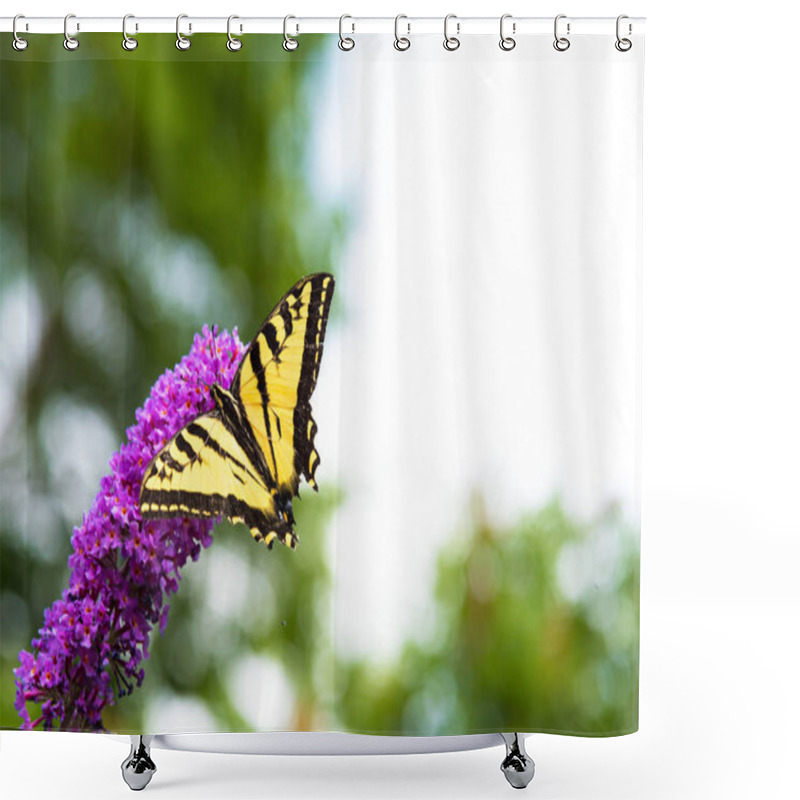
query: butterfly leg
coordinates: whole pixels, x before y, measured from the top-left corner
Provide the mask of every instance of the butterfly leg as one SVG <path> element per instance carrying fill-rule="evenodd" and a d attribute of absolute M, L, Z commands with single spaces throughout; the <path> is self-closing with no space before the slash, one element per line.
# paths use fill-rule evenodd
<path fill-rule="evenodd" d="M 501 769 L 510 785 L 515 788 L 522 789 L 528 785 L 534 776 L 535 764 L 525 751 L 524 740 L 524 734 L 516 733 L 501 733 L 506 746 L 506 757 L 501 764 Z"/>
<path fill-rule="evenodd" d="M 137 791 L 144 789 L 149 783 L 156 771 L 156 766 L 150 755 L 150 745 L 154 737 L 150 735 L 131 735 L 131 749 L 129 755 L 123 762 L 121 766 L 123 779 L 132 790 Z"/>

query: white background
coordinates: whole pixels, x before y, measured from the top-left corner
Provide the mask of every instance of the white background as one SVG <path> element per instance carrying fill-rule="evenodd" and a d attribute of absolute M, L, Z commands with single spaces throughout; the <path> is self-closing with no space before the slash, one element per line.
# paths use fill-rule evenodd
<path fill-rule="evenodd" d="M 557 559 L 558 590 L 579 606 L 591 601 L 594 624 L 625 663 L 635 614 L 630 593 L 618 585 L 629 535 L 638 536 L 638 295 L 642 42 L 627 54 L 615 51 L 612 23 L 607 35 L 583 36 L 569 54 L 555 52 L 549 21 L 545 35 L 520 37 L 513 55 L 500 50 L 497 32 L 466 41 L 458 54 L 445 52 L 442 35 L 414 35 L 410 52 L 395 52 L 390 34 L 360 36 L 354 53 L 343 56 L 331 38 L 323 82 L 315 82 L 311 181 L 321 196 L 351 208 L 347 242 L 335 260 L 344 320 L 328 327 L 325 376 L 314 396 L 319 451 L 326 454 L 326 479 L 341 487 L 343 498 L 329 529 L 335 573 L 332 602 L 332 632 L 338 659 L 365 659 L 372 669 L 391 668 L 410 641 L 435 650 L 442 633 L 433 602 L 441 554 L 458 551 L 481 515 L 494 530 L 516 529 L 523 517 L 557 500 L 567 517 L 593 527 L 597 543 L 581 552 L 564 546 Z M 450 703 L 448 689 L 439 687 L 428 707 L 432 719 Z"/>
<path fill-rule="evenodd" d="M 800 7 L 786 3 L 687 2 L 639 3 L 625 7 L 573 0 L 568 8 L 542 3 L 515 8 L 490 0 L 396 6 L 382 0 L 349 2 L 347 7 L 305 0 L 283 7 L 241 0 L 235 8 L 204 0 L 182 6 L 150 0 L 128 7 L 116 0 L 84 0 L 81 6 L 33 0 L 2 13 L 108 15 L 344 14 L 498 16 L 502 13 L 586 16 L 647 15 L 645 85 L 645 203 L 641 660 L 640 733 L 606 741 L 535 735 L 528 741 L 538 772 L 527 793 L 538 798 L 794 798 L 799 792 L 794 763 L 800 739 L 795 721 L 800 715 L 798 668 L 800 525 L 797 507 L 800 443 L 798 358 L 800 281 L 798 179 L 797 62 L 793 42 L 800 30 Z M 155 752 L 159 770 L 147 794 L 159 798 L 508 797 L 511 791 L 498 771 L 501 749 L 436 756 L 313 758 L 222 756 Z M 0 747 L 0 787 L 5 798 L 101 798 L 129 796 L 118 771 L 127 747 L 106 737 L 3 732 Z"/>

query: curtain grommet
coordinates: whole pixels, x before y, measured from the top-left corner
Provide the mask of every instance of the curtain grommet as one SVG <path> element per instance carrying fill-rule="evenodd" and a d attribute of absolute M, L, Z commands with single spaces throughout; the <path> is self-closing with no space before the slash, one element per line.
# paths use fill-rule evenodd
<path fill-rule="evenodd" d="M 347 52 L 353 50 L 355 46 L 355 42 L 353 38 L 344 36 L 343 26 L 345 19 L 352 19 L 352 16 L 348 14 L 343 14 L 339 20 L 339 36 L 338 47 L 343 51 Z M 351 23 L 351 34 L 355 32 L 355 23 Z"/>
<path fill-rule="evenodd" d="M 569 49 L 571 42 L 567 37 L 570 33 L 571 24 L 568 21 L 566 25 L 566 36 L 560 36 L 558 28 L 560 19 L 567 19 L 567 15 L 560 14 L 555 17 L 554 24 L 554 41 L 553 45 L 556 50 L 560 52 L 564 52 Z"/>
<path fill-rule="evenodd" d="M 187 51 L 191 46 L 191 40 L 182 34 L 180 28 L 181 19 L 189 18 L 187 14 L 179 14 L 176 19 L 176 48 L 181 51 Z M 189 26 L 189 31 L 191 34 L 191 23 Z"/>
<path fill-rule="evenodd" d="M 615 48 L 620 52 L 628 52 L 632 47 L 632 42 L 629 38 L 621 37 L 620 33 L 621 25 L 621 20 L 630 18 L 626 15 L 619 15 L 616 21 L 616 37 Z M 629 22 L 628 27 L 628 35 L 632 34 L 632 26 Z"/>
<path fill-rule="evenodd" d="M 76 19 L 76 15 L 70 13 L 65 16 L 64 21 L 64 39 L 63 46 L 65 50 L 72 51 L 78 49 L 80 43 L 77 37 L 73 37 L 69 33 L 68 29 L 69 19 Z M 78 22 L 76 24 L 76 31 L 80 30 Z"/>
<path fill-rule="evenodd" d="M 135 50 L 138 46 L 138 40 L 135 38 L 128 35 L 127 30 L 127 21 L 130 19 L 135 19 L 134 15 L 130 14 L 126 14 L 123 18 L 122 23 L 122 30 L 123 38 L 121 44 L 123 49 L 129 52 Z M 138 25 L 136 27 L 138 30 Z"/>
<path fill-rule="evenodd" d="M 19 52 L 23 52 L 29 47 L 29 41 L 19 36 L 17 30 L 17 23 L 19 19 L 25 19 L 25 15 L 19 14 L 14 16 L 12 24 L 12 30 L 13 38 L 12 45 L 15 50 Z"/>
<path fill-rule="evenodd" d="M 241 39 L 234 36 L 231 31 L 231 24 L 234 19 L 239 19 L 238 15 L 230 15 L 227 22 L 227 40 L 226 47 L 231 52 L 239 52 L 243 47 L 243 42 Z"/>
<path fill-rule="evenodd" d="M 456 14 L 448 14 L 444 19 L 444 36 L 443 47 L 450 52 L 457 50 L 460 46 L 461 42 L 457 35 L 460 33 L 460 23 L 456 22 L 456 35 L 454 36 L 449 35 L 448 24 L 450 19 L 457 19 Z"/>
<path fill-rule="evenodd" d="M 284 18 L 283 31 L 284 40 L 282 44 L 284 50 L 288 52 L 293 52 L 297 50 L 299 46 L 299 41 L 297 38 L 293 37 L 288 34 L 288 24 L 289 20 L 296 20 L 295 15 L 288 15 Z M 299 26 L 295 22 L 296 29 L 296 33 L 299 33 Z"/>
<path fill-rule="evenodd" d="M 12 28 L 13 39 L 12 46 L 16 51 L 21 52 L 27 49 L 29 45 L 29 41 L 19 36 L 17 30 L 17 23 L 19 19 L 25 19 L 25 15 L 18 14 L 13 17 Z"/>
<path fill-rule="evenodd" d="M 500 37 L 499 46 L 503 51 L 508 52 L 512 50 L 516 47 L 516 40 L 511 36 L 505 35 L 505 20 L 513 18 L 511 14 L 503 14 L 500 19 Z M 516 27 L 515 23 L 512 23 L 512 33 L 516 33 Z"/>
<path fill-rule="evenodd" d="M 395 17 L 394 32 L 395 35 L 394 44 L 395 49 L 402 52 L 407 51 L 411 46 L 411 42 L 408 36 L 402 37 L 399 34 L 399 23 L 401 19 L 407 19 L 407 15 L 402 14 Z M 410 34 L 410 24 L 407 22 L 407 33 Z"/>

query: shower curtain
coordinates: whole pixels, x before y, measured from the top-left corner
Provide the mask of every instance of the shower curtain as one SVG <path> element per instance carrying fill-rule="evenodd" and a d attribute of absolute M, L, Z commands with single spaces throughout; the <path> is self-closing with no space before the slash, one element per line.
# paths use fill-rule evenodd
<path fill-rule="evenodd" d="M 0 701 L 1 727 L 142 733 L 290 730 L 422 735 L 516 731 L 615 736 L 638 727 L 639 422 L 642 38 L 627 53 L 615 48 L 613 29 L 606 35 L 575 36 L 562 53 L 548 36 L 519 36 L 512 50 L 498 48 L 498 36 L 469 36 L 451 53 L 435 36 L 415 37 L 403 52 L 385 35 L 356 35 L 354 49 L 341 50 L 336 35 L 302 35 L 293 53 L 275 36 L 248 36 L 240 52 L 228 52 L 223 35 L 195 36 L 190 50 L 177 51 L 174 36 L 148 35 L 130 52 L 114 34 L 86 34 L 72 53 L 55 37 L 34 37 L 24 53 L 2 43 L 0 350 L 0 545 L 2 549 Z"/>

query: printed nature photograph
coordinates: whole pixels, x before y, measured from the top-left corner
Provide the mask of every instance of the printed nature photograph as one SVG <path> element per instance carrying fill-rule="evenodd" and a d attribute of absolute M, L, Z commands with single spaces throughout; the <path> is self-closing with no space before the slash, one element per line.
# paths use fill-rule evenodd
<path fill-rule="evenodd" d="M 569 142 L 538 131 L 549 99 L 527 117 L 489 90 L 475 104 L 462 101 L 477 83 L 468 61 L 453 71 L 441 46 L 416 44 L 400 68 L 393 48 L 364 37 L 345 59 L 334 36 L 303 36 L 300 49 L 288 54 L 268 36 L 250 39 L 233 60 L 220 37 L 210 35 L 180 54 L 172 36 L 152 35 L 136 52 L 122 52 L 117 35 L 96 34 L 73 54 L 52 36 L 27 59 L 0 42 L 0 728 L 152 733 L 323 731 L 419 736 L 512 731 L 615 735 L 638 728 L 638 340 L 635 275 L 619 267 L 596 219 L 585 223 L 602 241 L 591 251 L 548 222 L 547 204 L 571 201 L 551 179 L 497 167 L 524 157 L 521 124 L 546 160 L 564 160 Z M 482 63 L 502 83 L 508 62 Z M 449 110 L 433 125 L 431 108 Z M 524 209 L 543 208 L 539 223 Z"/>

